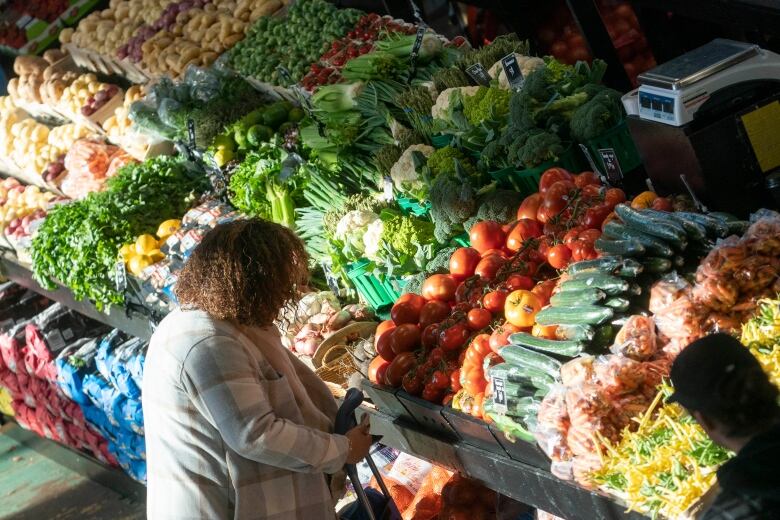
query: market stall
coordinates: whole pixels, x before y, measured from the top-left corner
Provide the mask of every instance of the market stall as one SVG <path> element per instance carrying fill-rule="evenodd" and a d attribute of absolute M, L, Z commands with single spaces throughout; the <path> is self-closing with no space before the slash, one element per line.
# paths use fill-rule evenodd
<path fill-rule="evenodd" d="M 448 39 L 421 24 L 338 7 L 321 0 L 282 2 L 161 2 L 124 0 L 60 35 L 64 51 L 18 58 L 8 96 L 0 101 L 0 169 L 8 178 L 0 182 L 0 267 L 12 284 L 1 286 L 0 387 L 7 389 L 4 405 L 22 426 L 124 470 L 140 483 L 146 480 L 140 391 L 146 344 L 159 320 L 176 305 L 177 274 L 211 227 L 248 216 L 268 219 L 296 230 L 309 253 L 310 290 L 291 315 L 280 318 L 284 342 L 342 397 L 347 386 L 361 386 L 372 402 L 363 407 L 385 444 L 452 470 L 512 499 L 565 518 L 680 517 L 693 516 L 714 484 L 714 470 L 732 455 L 714 446 L 682 410 L 663 403 L 671 361 L 693 340 L 715 330 L 737 334 L 777 382 L 780 348 L 776 308 L 780 285 L 780 218 L 768 197 L 725 208 L 708 185 L 660 185 L 657 163 L 645 170 L 653 139 L 633 140 L 640 125 L 664 125 L 657 114 L 630 109 L 638 101 L 605 85 L 606 63 L 588 56 L 572 60 L 532 55 L 528 44 L 509 34 L 475 50 L 461 38 Z M 760 135 L 740 161 L 757 178 L 771 174 L 771 155 L 756 152 Z M 670 424 L 697 444 L 690 449 L 670 435 L 638 454 L 634 447 Z M 686 460 L 673 485 L 664 476 L 671 460 Z M 768 113 L 762 104 L 737 117 Z"/>

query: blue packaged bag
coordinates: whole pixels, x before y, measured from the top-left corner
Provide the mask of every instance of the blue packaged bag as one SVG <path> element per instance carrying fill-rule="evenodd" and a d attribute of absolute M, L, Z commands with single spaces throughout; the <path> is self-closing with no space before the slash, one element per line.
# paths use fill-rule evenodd
<path fill-rule="evenodd" d="M 134 360 L 139 356 L 145 357 L 145 351 L 147 344 L 143 341 L 137 338 L 133 338 L 116 347 L 113 353 L 113 363 L 110 364 L 110 376 L 109 381 L 122 393 L 129 398 L 134 399 L 140 398 L 141 393 L 141 389 L 133 375 L 131 369 Z"/>
<path fill-rule="evenodd" d="M 121 408 L 121 401 L 126 399 L 122 394 L 99 374 L 87 374 L 84 379 L 83 389 L 94 405 L 101 409 L 105 414 L 111 426 L 116 427 L 120 425 L 121 415 L 119 411 Z"/>
<path fill-rule="evenodd" d="M 115 361 L 115 352 L 116 347 L 129 339 L 125 334 L 117 329 L 114 329 L 102 339 L 99 345 L 97 354 L 95 357 L 95 364 L 97 369 L 106 381 L 111 381 L 111 369 Z"/>
<path fill-rule="evenodd" d="M 90 369 L 94 370 L 94 358 L 97 352 L 99 338 L 87 338 L 78 341 L 62 350 L 55 361 L 57 372 L 57 382 L 64 394 L 80 405 L 87 405 L 91 402 L 83 390 L 83 380 Z"/>

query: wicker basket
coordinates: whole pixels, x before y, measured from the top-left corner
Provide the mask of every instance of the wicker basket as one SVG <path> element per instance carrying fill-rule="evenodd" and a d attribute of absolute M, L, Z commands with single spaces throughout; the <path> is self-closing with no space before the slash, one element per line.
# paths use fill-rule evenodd
<path fill-rule="evenodd" d="M 346 353 L 314 370 L 318 377 L 327 383 L 331 383 L 338 386 L 343 387 L 351 375 L 358 371 L 350 355 Z"/>
<path fill-rule="evenodd" d="M 326 363 L 325 358 L 333 348 L 338 347 L 344 349 L 344 354 L 347 354 L 347 347 L 350 337 L 367 338 L 372 336 L 378 325 L 376 322 L 356 322 L 350 324 L 339 330 L 329 337 L 322 341 L 312 357 L 312 362 L 315 368 L 319 368 Z M 329 354 L 328 359 L 333 359 L 333 354 Z"/>

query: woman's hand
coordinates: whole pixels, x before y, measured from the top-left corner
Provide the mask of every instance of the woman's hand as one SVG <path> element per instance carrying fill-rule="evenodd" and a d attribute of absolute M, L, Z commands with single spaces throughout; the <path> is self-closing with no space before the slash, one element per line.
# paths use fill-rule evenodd
<path fill-rule="evenodd" d="M 350 442 L 350 448 L 346 458 L 346 464 L 356 464 L 368 455 L 372 442 L 372 437 L 370 433 L 370 428 L 369 417 L 366 413 L 363 417 L 360 424 L 347 432 L 346 435 Z"/>

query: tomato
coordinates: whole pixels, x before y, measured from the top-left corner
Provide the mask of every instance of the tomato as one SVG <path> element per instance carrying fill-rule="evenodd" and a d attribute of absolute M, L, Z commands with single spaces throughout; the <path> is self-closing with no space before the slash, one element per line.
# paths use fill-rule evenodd
<path fill-rule="evenodd" d="M 549 304 L 549 300 L 552 293 L 558 281 L 554 280 L 548 280 L 538 283 L 531 291 L 538 296 L 543 305 Z"/>
<path fill-rule="evenodd" d="M 476 305 L 480 300 L 482 296 L 485 284 L 485 280 L 478 276 L 475 276 L 465 280 L 459 284 L 456 290 L 455 299 L 458 304 L 464 303 L 472 307 Z"/>
<path fill-rule="evenodd" d="M 561 212 L 566 207 L 572 192 L 576 187 L 573 182 L 564 180 L 556 182 L 549 187 L 545 193 L 543 198 L 542 207 L 543 208 L 556 214 Z"/>
<path fill-rule="evenodd" d="M 613 209 L 610 205 L 602 204 L 600 205 L 594 206 L 586 210 L 584 218 L 582 223 L 585 227 L 599 230 L 604 220 Z"/>
<path fill-rule="evenodd" d="M 387 361 L 393 361 L 396 355 L 392 348 L 392 338 L 395 328 L 383 332 L 376 342 L 375 347 L 377 354 Z"/>
<path fill-rule="evenodd" d="M 431 375 L 430 382 L 431 385 L 442 390 L 449 388 L 450 384 L 450 378 L 447 373 L 442 370 L 437 370 Z"/>
<path fill-rule="evenodd" d="M 455 394 L 451 392 L 446 394 L 445 394 L 441 402 L 442 406 L 451 406 L 451 404 L 455 396 Z"/>
<path fill-rule="evenodd" d="M 567 54 L 568 48 L 563 41 L 558 40 L 553 43 L 550 48 L 551 54 L 557 58 L 561 59 Z"/>
<path fill-rule="evenodd" d="M 429 384 L 426 384 L 422 392 L 421 398 L 430 402 L 436 403 L 440 401 L 442 396 L 443 391 Z"/>
<path fill-rule="evenodd" d="M 475 367 L 465 373 L 461 372 L 461 380 L 463 388 L 472 396 L 484 391 L 487 386 L 487 382 L 484 377 L 484 374 L 481 368 Z"/>
<path fill-rule="evenodd" d="M 460 380 L 460 369 L 455 369 L 450 375 L 450 387 L 453 392 L 458 392 L 462 387 Z"/>
<path fill-rule="evenodd" d="M 498 271 L 506 262 L 505 258 L 496 254 L 494 254 L 482 259 L 477 266 L 475 273 L 485 280 L 490 281 L 494 279 Z"/>
<path fill-rule="evenodd" d="M 423 389 L 423 382 L 421 377 L 417 375 L 412 372 L 407 372 L 402 379 L 402 389 L 411 395 L 419 396 Z"/>
<path fill-rule="evenodd" d="M 584 241 L 584 242 L 592 244 L 596 239 L 600 238 L 602 233 L 600 229 L 586 229 L 579 234 L 578 239 L 580 241 Z"/>
<path fill-rule="evenodd" d="M 564 169 L 559 167 L 554 167 L 547 170 L 541 175 L 539 183 L 539 193 L 545 194 L 549 187 L 555 183 L 562 180 L 569 181 L 573 181 L 573 177 L 571 173 Z"/>
<path fill-rule="evenodd" d="M 569 264 L 571 257 L 571 251 L 565 244 L 559 244 L 550 248 L 547 257 L 548 263 L 553 267 L 557 269 L 565 269 Z"/>
<path fill-rule="evenodd" d="M 605 203 L 613 208 L 618 204 L 626 201 L 626 196 L 624 191 L 618 188 L 611 188 L 606 190 L 605 195 Z"/>
<path fill-rule="evenodd" d="M 506 298 L 509 293 L 508 291 L 499 289 L 500 290 L 495 290 L 488 293 L 484 296 L 482 301 L 483 307 L 492 313 L 495 314 L 503 311 Z"/>
<path fill-rule="evenodd" d="M 462 247 L 457 249 L 451 256 L 449 262 L 449 267 L 450 275 L 457 280 L 463 280 L 473 275 L 477 265 L 481 258 L 480 254 L 476 249 L 469 247 Z"/>
<path fill-rule="evenodd" d="M 670 212 L 674 210 L 671 200 L 665 197 L 659 197 L 652 201 L 651 208 L 655 210 L 660 211 Z"/>
<path fill-rule="evenodd" d="M 512 334 L 520 331 L 521 329 L 507 322 L 494 330 L 489 339 L 489 345 L 492 351 L 498 353 L 501 348 L 509 344 L 508 337 Z"/>
<path fill-rule="evenodd" d="M 577 188 L 582 188 L 589 185 L 601 186 L 601 182 L 598 176 L 594 172 L 590 171 L 585 171 L 574 177 L 574 182 Z"/>
<path fill-rule="evenodd" d="M 415 361 L 415 357 L 413 353 L 409 352 L 404 352 L 394 358 L 394 360 L 388 366 L 385 376 L 386 384 L 396 388 L 400 386 L 404 375 L 410 371 L 414 367 Z"/>
<path fill-rule="evenodd" d="M 539 244 L 536 251 L 539 253 L 539 259 L 543 262 L 547 262 L 547 255 L 549 251 L 552 246 L 551 243 L 552 241 L 549 235 L 539 238 Z"/>
<path fill-rule="evenodd" d="M 578 240 L 572 248 L 572 258 L 576 261 L 596 259 L 598 255 L 594 248 L 593 243 L 585 242 L 587 241 Z"/>
<path fill-rule="evenodd" d="M 492 319 L 492 314 L 487 310 L 483 308 L 477 308 L 469 311 L 467 315 L 467 323 L 469 328 L 475 331 L 480 330 L 488 326 Z"/>
<path fill-rule="evenodd" d="M 439 345 L 443 351 L 453 351 L 459 349 L 464 345 L 470 334 L 470 332 L 464 323 L 457 323 L 441 331 L 439 335 Z"/>
<path fill-rule="evenodd" d="M 506 244 L 506 248 L 513 252 L 517 252 L 522 246 L 525 241 L 532 238 L 537 238 L 543 234 L 542 226 L 537 220 L 524 218 L 519 220 L 507 238 Z"/>
<path fill-rule="evenodd" d="M 391 363 L 380 356 L 376 356 L 370 363 L 368 369 L 368 377 L 371 382 L 375 384 L 384 384 L 386 371 L 390 364 Z"/>
<path fill-rule="evenodd" d="M 375 344 L 383 333 L 396 327 L 395 323 L 391 320 L 386 320 L 379 323 L 375 332 Z"/>
<path fill-rule="evenodd" d="M 557 325 L 548 325 L 546 326 L 538 324 L 534 324 L 531 333 L 534 336 L 542 338 L 551 339 L 556 339 L 556 335 Z"/>
<path fill-rule="evenodd" d="M 412 303 L 407 302 L 403 303 L 396 303 L 391 309 L 391 319 L 396 325 L 411 324 L 415 324 L 419 322 L 421 306 L 420 308 L 414 307 Z"/>
<path fill-rule="evenodd" d="M 495 221 L 482 221 L 473 225 L 470 231 L 469 235 L 471 246 L 479 252 L 482 253 L 490 249 L 499 249 L 503 247 L 506 238 L 501 224 Z"/>
<path fill-rule="evenodd" d="M 430 350 L 436 347 L 438 343 L 439 331 L 439 323 L 435 323 L 429 325 L 423 329 L 421 336 L 421 343 L 424 348 Z"/>
<path fill-rule="evenodd" d="M 535 193 L 525 198 L 518 209 L 517 214 L 517 219 L 535 219 L 539 208 L 542 202 L 542 193 Z"/>
<path fill-rule="evenodd" d="M 450 308 L 448 304 L 444 302 L 436 300 L 432 300 L 424 305 L 420 313 L 419 320 L 420 328 L 424 330 L 426 328 L 430 325 L 439 323 L 445 319 L 450 313 Z"/>
<path fill-rule="evenodd" d="M 481 258 L 484 258 L 491 255 L 497 255 L 506 258 L 507 256 L 505 252 L 505 249 L 490 249 L 482 253 Z"/>
<path fill-rule="evenodd" d="M 489 343 L 490 339 L 490 334 L 482 333 L 473 338 L 469 348 L 474 350 L 479 353 L 481 358 L 484 358 L 484 356 L 492 352 L 492 350 Z"/>
<path fill-rule="evenodd" d="M 534 324 L 536 313 L 542 308 L 542 303 L 539 297 L 531 291 L 521 290 L 510 293 L 505 303 L 505 314 L 507 321 L 518 327 L 530 327 Z"/>
<path fill-rule="evenodd" d="M 414 351 L 420 346 L 421 334 L 419 327 L 414 324 L 404 324 L 396 327 L 391 333 L 390 345 L 393 351 L 397 355 L 406 352 Z"/>
<path fill-rule="evenodd" d="M 562 240 L 565 245 L 569 246 L 575 242 L 578 238 L 579 234 L 584 230 L 584 226 L 576 226 L 567 231 Z"/>
<path fill-rule="evenodd" d="M 447 302 L 454 300 L 457 283 L 454 278 L 449 275 L 440 274 L 436 274 L 427 278 L 424 282 L 422 288 L 422 296 L 427 300 L 437 300 Z"/>
<path fill-rule="evenodd" d="M 536 218 L 539 222 L 546 223 L 555 216 L 556 216 L 558 212 L 553 210 L 553 209 L 542 206 L 538 210 Z"/>
<path fill-rule="evenodd" d="M 522 289 L 530 290 L 534 285 L 533 279 L 528 276 L 523 275 L 519 274 L 512 274 L 505 280 L 504 284 L 507 289 L 511 291 Z"/>
<path fill-rule="evenodd" d="M 396 300 L 395 304 L 404 303 L 408 303 L 419 312 L 426 303 L 426 299 L 418 294 L 410 293 L 405 293 Z"/>
<path fill-rule="evenodd" d="M 442 360 L 444 356 L 444 351 L 440 348 L 437 347 L 433 349 L 430 352 L 427 357 L 427 362 L 430 363 L 430 366 L 437 366 Z"/>

